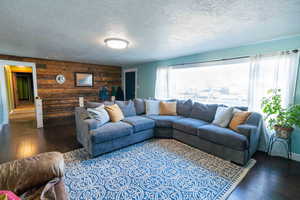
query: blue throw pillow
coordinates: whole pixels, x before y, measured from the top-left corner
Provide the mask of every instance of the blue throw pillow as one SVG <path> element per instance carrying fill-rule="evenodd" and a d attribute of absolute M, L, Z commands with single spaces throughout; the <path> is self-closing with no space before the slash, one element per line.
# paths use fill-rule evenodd
<path fill-rule="evenodd" d="M 217 104 L 204 104 L 196 102 L 197 103 L 194 103 L 191 115 L 190 117 L 193 118 L 202 120 L 210 123 L 211 122 L 212 122 L 215 116 L 216 111 L 218 106 Z"/>
<path fill-rule="evenodd" d="M 145 103 L 144 99 L 136 98 L 135 100 L 134 98 L 134 103 L 137 116 L 138 115 L 140 115 L 145 113 Z"/>
<path fill-rule="evenodd" d="M 191 113 L 193 107 L 193 103 L 191 99 L 187 100 L 178 100 L 177 103 L 177 111 L 178 115 L 185 116 L 183 117 L 188 117 L 192 114 Z"/>
<path fill-rule="evenodd" d="M 135 107 L 133 101 L 129 100 L 130 101 L 115 101 L 115 103 L 119 106 L 123 113 L 124 117 L 136 116 L 136 112 Z"/>

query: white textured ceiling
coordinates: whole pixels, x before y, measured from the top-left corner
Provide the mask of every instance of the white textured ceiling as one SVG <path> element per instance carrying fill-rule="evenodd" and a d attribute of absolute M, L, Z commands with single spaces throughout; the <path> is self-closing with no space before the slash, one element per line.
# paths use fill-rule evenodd
<path fill-rule="evenodd" d="M 4 54 L 75 61 L 113 65 L 125 65 L 152 61 L 203 52 L 216 49 L 232 47 L 299 34 L 300 34 L 300 0 L 0 0 L 0 54 Z M 126 39 L 131 43 L 127 50 L 115 50 L 105 47 L 103 40 L 108 37 L 117 37 Z"/>

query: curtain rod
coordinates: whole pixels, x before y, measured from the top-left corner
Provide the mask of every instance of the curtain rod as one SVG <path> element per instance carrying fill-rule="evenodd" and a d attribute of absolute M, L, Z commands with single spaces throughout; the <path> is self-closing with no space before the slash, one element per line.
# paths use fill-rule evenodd
<path fill-rule="evenodd" d="M 208 63 L 212 62 L 225 61 L 239 59 L 250 58 L 250 56 L 240 56 L 242 57 L 226 58 L 222 59 L 218 59 L 206 61 L 192 62 L 186 63 L 174 64 L 173 65 L 171 64 L 167 66 L 175 66 L 184 65 L 195 64 Z M 298 53 L 299 50 L 297 49 L 293 49 L 295 50 L 289 50 L 292 51 L 294 53 Z"/>
<path fill-rule="evenodd" d="M 196 64 L 207 63 L 214 62 L 223 61 L 232 60 L 239 59 L 248 58 L 251 56 L 241 56 L 243 57 L 228 58 L 222 59 L 218 59 L 206 61 L 193 62 L 185 63 L 176 64 L 172 65 L 167 65 L 170 66 L 176 66 L 181 65 Z"/>

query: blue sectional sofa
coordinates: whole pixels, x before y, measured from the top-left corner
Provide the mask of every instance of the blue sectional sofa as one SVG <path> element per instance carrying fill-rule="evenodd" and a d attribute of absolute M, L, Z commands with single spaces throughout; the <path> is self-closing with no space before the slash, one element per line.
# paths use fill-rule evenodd
<path fill-rule="evenodd" d="M 82 119 L 82 113 L 86 112 L 85 108 L 77 107 L 75 111 L 76 123 L 76 132 L 78 141 L 82 144 L 92 157 L 98 156 L 105 153 L 136 143 L 152 138 L 167 138 L 174 139 L 209 153 L 238 164 L 245 165 L 256 151 L 257 149 L 260 135 L 261 115 L 257 113 L 252 113 L 245 123 L 238 127 L 239 133 L 230 129 L 221 127 L 211 124 L 218 105 L 209 105 L 207 112 L 197 112 L 197 103 L 193 104 L 182 101 L 177 101 L 177 116 L 153 115 L 146 115 L 141 112 L 136 112 L 141 115 L 127 117 L 123 120 L 118 122 L 109 122 L 100 127 L 95 119 Z M 136 110 L 140 110 L 138 107 Z"/>

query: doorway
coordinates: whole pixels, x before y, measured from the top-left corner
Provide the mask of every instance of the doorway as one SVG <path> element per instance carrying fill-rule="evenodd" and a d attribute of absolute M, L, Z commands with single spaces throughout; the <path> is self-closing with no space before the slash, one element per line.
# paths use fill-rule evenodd
<path fill-rule="evenodd" d="M 9 119 L 10 123 L 13 123 L 21 121 L 25 121 L 29 122 L 31 120 L 34 125 L 35 119 L 34 92 L 33 83 L 33 79 L 32 68 L 27 66 L 5 65 L 4 67 L 5 75 L 6 87 L 8 107 L 9 115 Z"/>
<path fill-rule="evenodd" d="M 125 99 L 126 101 L 130 100 L 134 100 L 132 99 L 136 98 L 137 84 L 137 69 L 130 69 L 128 70 L 124 70 L 124 87 Z"/>
<path fill-rule="evenodd" d="M 0 60 L 0 83 L 1 96 L 0 94 L 1 102 L 0 106 L 3 112 L 1 112 L 0 121 L 1 127 L 4 125 L 9 125 L 10 128 L 17 127 L 29 127 L 36 128 L 40 126 L 36 123 L 41 119 L 37 119 L 36 104 L 35 96 L 36 97 L 38 96 L 37 91 L 37 85 L 36 70 L 35 63 L 3 60 Z"/>

